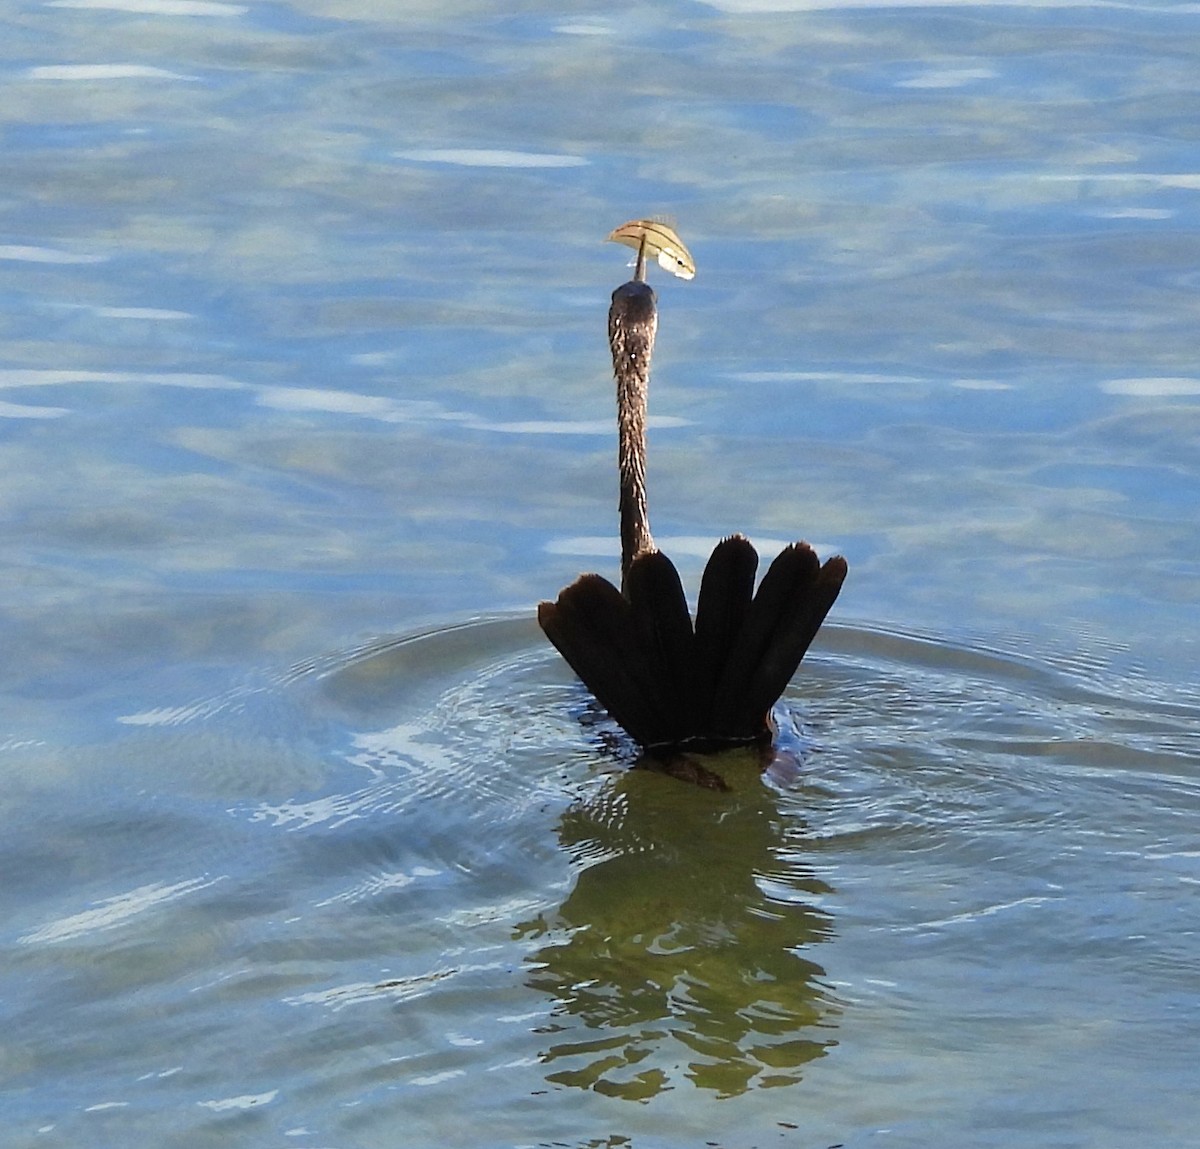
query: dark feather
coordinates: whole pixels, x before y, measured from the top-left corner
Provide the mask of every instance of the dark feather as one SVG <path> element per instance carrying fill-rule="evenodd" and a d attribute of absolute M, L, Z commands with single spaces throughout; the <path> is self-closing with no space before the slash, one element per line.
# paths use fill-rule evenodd
<path fill-rule="evenodd" d="M 637 626 L 630 602 L 609 582 L 597 574 L 585 574 L 563 590 L 555 603 L 543 602 L 538 607 L 538 622 L 549 639 L 609 714 L 641 745 L 653 745 L 670 739 L 672 702 L 664 688 L 660 662 L 652 656 Z"/>
<path fill-rule="evenodd" d="M 745 652 L 740 648 L 732 653 L 719 693 L 722 712 L 717 719 L 734 738 L 761 729 L 770 710 L 790 682 L 838 594 L 846 574 L 846 563 L 839 555 L 822 566 L 808 544 L 796 543 L 782 551 L 761 582 L 744 629 Z"/>
<path fill-rule="evenodd" d="M 758 555 L 751 543 L 740 534 L 722 540 L 714 550 L 705 568 L 697 604 L 695 628 L 695 687 L 693 723 L 696 729 L 701 729 L 712 715 L 719 681 L 735 640 L 740 632 L 752 602 Z"/>
<path fill-rule="evenodd" d="M 777 556 L 753 595 L 757 553 L 746 539 L 735 535 L 719 544 L 705 568 L 694 633 L 681 582 L 672 561 L 657 551 L 636 556 L 626 577 L 627 597 L 599 575 L 586 574 L 561 592 L 556 603 L 540 603 L 537 617 L 545 633 L 605 709 L 642 746 L 655 749 L 683 746 L 702 747 L 759 741 L 770 735 L 769 711 L 788 684 L 838 594 L 846 574 L 846 563 L 839 555 L 822 565 L 807 543 L 793 543 Z"/>
<path fill-rule="evenodd" d="M 691 736 L 691 701 L 694 696 L 694 635 L 685 595 L 676 567 L 666 555 L 655 551 L 638 555 L 632 562 L 626 575 L 626 588 L 638 637 L 649 663 L 656 669 L 663 700 L 661 719 L 662 733 L 657 742 L 674 743 Z"/>

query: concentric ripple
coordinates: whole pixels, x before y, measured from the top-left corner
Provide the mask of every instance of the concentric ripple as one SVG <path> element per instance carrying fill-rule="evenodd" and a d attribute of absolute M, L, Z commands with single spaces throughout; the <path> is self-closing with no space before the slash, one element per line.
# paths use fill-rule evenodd
<path fill-rule="evenodd" d="M 736 1099 L 761 1121 L 756 1096 L 851 1096 L 863 1076 L 891 1089 L 896 1066 L 936 1058 L 911 1071 L 968 1104 L 1021 1053 L 1045 1072 L 1121 1032 L 1118 1060 L 1168 1051 L 1184 1066 L 1178 1009 L 1194 1009 L 1194 928 L 1181 912 L 1199 885 L 1200 705 L 1088 651 L 1055 658 L 855 625 L 827 627 L 779 707 L 780 745 L 770 768 L 735 752 L 713 762 L 732 787 L 722 795 L 635 767 L 636 753 L 525 617 L 501 616 L 400 636 L 264 676 L 204 703 L 157 706 L 122 723 L 128 817 L 110 816 L 102 828 L 68 811 L 42 831 L 65 843 L 87 835 L 127 862 L 94 902 L 64 894 L 59 915 L 22 924 L 9 949 L 33 996 L 19 1016 L 27 1060 L 49 1060 L 62 1039 L 51 1019 L 62 976 L 88 1005 L 90 1062 L 106 1065 L 105 1092 L 84 1101 L 107 1104 L 114 1075 L 130 1083 L 120 1100 L 149 1121 L 218 1130 L 212 1083 L 238 1073 L 247 1099 L 281 1096 L 325 1144 L 378 1139 L 403 1119 L 409 1143 L 432 1143 L 468 1083 L 475 1111 L 494 1115 L 497 1144 L 521 1143 L 535 1102 L 539 1128 L 567 1130 L 610 1098 L 652 1103 L 666 1122 L 689 1122 L 689 1095 Z M 159 795 L 149 820 L 140 764 L 167 755 L 180 766 L 178 792 Z M 265 1053 L 240 1037 L 245 1024 L 269 1034 Z M 825 1091 L 785 1088 L 821 1075 Z M 157 973 L 131 976 L 131 952 Z"/>
<path fill-rule="evenodd" d="M 421 866 L 466 880 L 456 896 L 471 903 L 450 913 L 465 946 L 478 923 L 507 921 L 515 930 L 527 987 L 542 993 L 547 1012 L 527 1036 L 550 1084 L 645 1100 L 686 1082 L 725 1096 L 796 1080 L 837 1041 L 838 1018 L 858 994 L 853 960 L 838 970 L 833 938 L 859 924 L 893 937 L 969 937 L 1002 947 L 1014 925 L 1030 934 L 1075 914 L 1081 951 L 1095 944 L 1086 925 L 1097 889 L 1097 858 L 1199 806 L 1200 709 L 1184 698 L 1157 698 L 1150 682 L 1138 681 L 1127 698 L 1101 658 L 1079 655 L 1054 660 L 865 627 L 830 627 L 780 705 L 781 747 L 775 765 L 761 778 L 756 763 L 732 754 L 719 763 L 734 791 L 720 798 L 631 768 L 636 753 L 525 619 L 495 618 L 391 641 L 314 670 L 316 706 L 346 730 L 345 760 L 362 784 L 311 803 L 260 811 L 284 828 L 362 826 L 341 848 L 363 847 L 386 825 L 422 824 Z M 354 895 L 369 902 L 392 890 L 412 902 L 420 873 L 408 869 L 400 879 L 368 866 Z M 1194 875 L 1186 853 L 1159 840 L 1160 859 Z M 429 992 L 443 992 L 451 979 L 438 975 Z"/>

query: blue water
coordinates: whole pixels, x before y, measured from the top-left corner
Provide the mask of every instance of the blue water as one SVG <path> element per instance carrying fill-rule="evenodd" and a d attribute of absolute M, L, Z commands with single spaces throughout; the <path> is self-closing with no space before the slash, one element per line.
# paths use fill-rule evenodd
<path fill-rule="evenodd" d="M 0 8 L 0 333 L 0 1145 L 576 1146 L 1187 1146 L 1195 1139 L 1199 848 L 1200 385 L 1195 337 L 1200 238 L 1196 130 L 1200 27 L 1195 5 L 721 3 L 596 8 L 233 4 L 191 0 L 66 0 Z M 670 216 L 699 265 L 693 283 L 652 272 L 661 314 L 651 401 L 650 492 L 655 535 L 693 590 L 712 541 L 741 529 L 767 552 L 796 536 L 849 558 L 851 578 L 781 707 L 781 758 L 767 775 L 735 756 L 724 797 L 630 768 L 634 754 L 535 629 L 532 608 L 584 570 L 616 568 L 614 434 L 604 312 L 629 253 L 601 239 L 626 218 Z"/>

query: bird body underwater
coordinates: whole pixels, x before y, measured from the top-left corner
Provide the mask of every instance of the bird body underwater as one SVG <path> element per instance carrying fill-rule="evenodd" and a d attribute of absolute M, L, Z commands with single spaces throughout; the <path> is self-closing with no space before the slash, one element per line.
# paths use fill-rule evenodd
<path fill-rule="evenodd" d="M 686 751 L 702 753 L 739 745 L 770 743 L 774 732 L 770 715 L 838 595 L 847 572 L 845 559 L 837 555 L 822 563 L 807 542 L 793 542 L 778 554 L 755 590 L 758 556 L 750 541 L 738 533 L 722 540 L 714 549 L 703 574 L 693 623 L 679 574 L 670 559 L 656 548 L 650 531 L 646 485 L 646 421 L 651 361 L 658 322 L 656 294 L 645 280 L 646 255 L 682 278 L 692 278 L 695 263 L 673 230 L 657 221 L 630 221 L 607 237 L 638 250 L 634 277 L 614 290 L 607 325 L 617 391 L 620 535 L 622 552 L 620 589 L 599 574 L 584 574 L 560 592 L 556 601 L 539 603 L 538 620 L 544 633 L 611 717 L 650 755 L 664 756 Z"/>

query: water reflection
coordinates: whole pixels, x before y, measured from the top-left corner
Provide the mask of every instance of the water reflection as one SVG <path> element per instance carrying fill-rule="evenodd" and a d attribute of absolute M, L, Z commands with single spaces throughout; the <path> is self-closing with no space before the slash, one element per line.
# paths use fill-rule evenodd
<path fill-rule="evenodd" d="M 642 770 L 622 774 L 601 795 L 567 809 L 557 829 L 562 846 L 583 866 L 571 893 L 558 910 L 520 924 L 517 936 L 544 942 L 530 958 L 529 984 L 555 999 L 541 1057 L 550 1082 L 643 1101 L 684 1081 L 722 1096 L 799 1081 L 804 1066 L 834 1044 L 831 1028 L 838 1009 L 809 950 L 832 933 L 830 916 L 816 905 L 829 891 L 797 849 L 804 827 L 781 815 L 775 795 L 759 780 L 758 761 L 748 752 L 727 755 L 721 770 L 734 789 L 721 795 Z"/>

